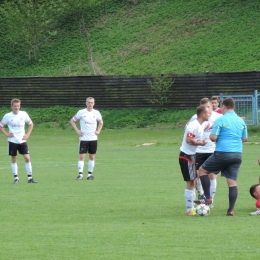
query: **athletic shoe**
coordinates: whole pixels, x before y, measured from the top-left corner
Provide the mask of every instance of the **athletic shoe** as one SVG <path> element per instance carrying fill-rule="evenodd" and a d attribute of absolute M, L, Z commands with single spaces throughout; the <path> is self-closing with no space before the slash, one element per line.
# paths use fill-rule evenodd
<path fill-rule="evenodd" d="M 32 178 L 28 180 L 28 183 L 39 183 L 36 181 Z"/>
<path fill-rule="evenodd" d="M 234 211 L 227 211 L 226 217 L 227 216 L 234 216 Z"/>
<path fill-rule="evenodd" d="M 15 180 L 14 178 L 13 184 L 15 184 L 19 183 L 19 179 L 17 177 Z"/>
<path fill-rule="evenodd" d="M 253 216 L 260 215 L 260 209 L 258 209 L 254 212 L 251 212 L 250 215 Z"/>
<path fill-rule="evenodd" d="M 94 176 L 90 175 L 92 176 L 88 176 L 87 179 L 88 180 L 94 180 Z"/>
<path fill-rule="evenodd" d="M 196 216 L 196 210 L 194 209 L 192 209 L 188 212 L 186 212 L 186 216 Z"/>
<path fill-rule="evenodd" d="M 80 175 L 75 179 L 78 180 L 83 180 L 83 176 L 80 176 Z"/>
<path fill-rule="evenodd" d="M 205 199 L 206 199 L 205 195 L 204 194 L 200 195 L 198 193 L 198 200 Z"/>
<path fill-rule="evenodd" d="M 214 204 L 212 203 L 213 204 L 209 204 L 210 209 L 211 208 L 214 208 Z"/>
<path fill-rule="evenodd" d="M 194 203 L 199 204 L 203 204 L 207 205 L 212 204 L 212 199 L 211 198 L 207 199 L 208 198 L 201 198 L 203 199 L 195 200 L 194 199 Z"/>

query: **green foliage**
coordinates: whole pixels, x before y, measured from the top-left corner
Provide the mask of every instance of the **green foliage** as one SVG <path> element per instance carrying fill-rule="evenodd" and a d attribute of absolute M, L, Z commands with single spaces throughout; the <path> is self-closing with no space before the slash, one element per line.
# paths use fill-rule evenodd
<path fill-rule="evenodd" d="M 170 89 L 174 83 L 174 81 L 170 75 L 166 75 L 160 74 L 162 75 L 155 76 L 151 79 L 153 80 L 147 80 L 149 87 L 150 85 L 151 93 L 146 99 L 149 103 L 155 104 L 159 104 L 159 106 L 163 107 L 163 105 L 169 103 L 170 97 L 171 99 Z"/>
<path fill-rule="evenodd" d="M 146 0 L 134 0 L 120 1 L 116 0 L 62 1 L 37 1 L 47 6 L 46 11 L 41 19 L 36 19 L 39 32 L 38 42 L 34 42 L 26 30 L 25 15 L 31 10 L 29 9 L 15 16 L 11 13 L 11 9 L 6 9 L 9 15 L 0 14 L 0 76 L 24 76 L 43 75 L 50 76 L 73 75 L 146 75 L 203 73 L 207 71 L 214 72 L 244 71 L 259 70 L 259 37 L 254 36 L 258 34 L 260 23 L 259 13 L 260 1 L 228 1 L 222 0 L 206 1 L 196 0 L 192 1 Z M 36 45 L 37 59 L 28 61 L 28 51 L 32 50 Z M 22 0 L 14 1 L 3 1 L 2 7 L 7 4 L 17 3 L 17 9 L 21 6 Z M 54 5 L 52 12 L 48 12 L 47 4 Z M 35 24 L 31 19 L 31 30 Z M 29 12 L 28 19 L 34 17 Z M 20 20 L 21 30 L 17 30 Z M 60 6 L 60 12 L 56 12 Z"/>
<path fill-rule="evenodd" d="M 103 117 L 104 123 L 104 129 L 131 128 L 155 127 L 156 126 L 163 125 L 168 126 L 173 128 L 178 127 L 182 127 L 191 117 L 195 112 L 195 110 L 178 111 L 170 109 L 120 109 L 122 110 L 114 109 L 109 110 L 100 110 Z M 20 108 L 29 114 L 35 125 L 36 128 L 38 124 L 47 128 L 58 127 L 65 129 L 69 124 L 70 119 L 76 114 L 78 110 L 83 108 L 68 107 L 66 106 L 56 106 L 48 108 Z M 5 113 L 10 112 L 11 108 L 2 107 L 0 110 L 0 117 L 2 118 Z"/>

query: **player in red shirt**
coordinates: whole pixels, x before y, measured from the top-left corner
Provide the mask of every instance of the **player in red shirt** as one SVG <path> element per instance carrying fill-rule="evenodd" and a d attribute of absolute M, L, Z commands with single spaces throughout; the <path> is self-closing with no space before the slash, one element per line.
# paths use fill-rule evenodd
<path fill-rule="evenodd" d="M 218 112 L 216 113 L 222 114 L 222 110 L 219 106 L 219 100 L 217 96 L 213 96 L 210 98 L 211 104 L 212 102 L 213 111 Z"/>

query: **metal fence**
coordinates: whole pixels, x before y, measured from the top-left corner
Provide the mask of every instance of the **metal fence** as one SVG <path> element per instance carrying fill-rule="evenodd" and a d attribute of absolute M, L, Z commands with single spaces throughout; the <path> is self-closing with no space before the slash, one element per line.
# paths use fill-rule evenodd
<path fill-rule="evenodd" d="M 247 125 L 254 125 L 258 124 L 258 91 L 256 90 L 255 89 L 254 94 L 250 95 L 239 95 L 235 94 L 225 95 L 221 93 L 219 96 L 220 100 L 221 104 L 223 100 L 225 98 L 233 98 L 235 101 L 235 110 L 238 115 L 243 118 Z"/>

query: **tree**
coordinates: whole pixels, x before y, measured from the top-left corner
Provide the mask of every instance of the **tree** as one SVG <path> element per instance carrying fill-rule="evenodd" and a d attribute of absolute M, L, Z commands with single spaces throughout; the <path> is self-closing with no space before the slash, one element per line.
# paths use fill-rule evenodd
<path fill-rule="evenodd" d="M 147 80 L 148 84 L 149 84 L 151 93 L 150 94 L 146 100 L 150 103 L 155 104 L 159 104 L 161 108 L 163 105 L 169 103 L 170 99 L 172 95 L 170 92 L 170 89 L 174 83 L 174 79 L 169 75 L 159 74 L 161 75 L 155 76 L 151 79 L 153 80 Z"/>
<path fill-rule="evenodd" d="M 11 44 L 16 45 L 23 49 L 27 51 L 29 59 L 33 58 L 36 59 L 37 57 L 37 51 L 40 45 L 44 42 L 50 37 L 56 33 L 53 29 L 55 28 L 55 24 L 54 15 L 58 10 L 59 6 L 62 5 L 62 1 L 58 1 L 28 0 L 23 0 L 9 1 L 7 0 L 2 3 L 0 7 L 0 12 L 3 18 L 8 29 L 8 32 L 6 36 L 7 39 Z"/>

